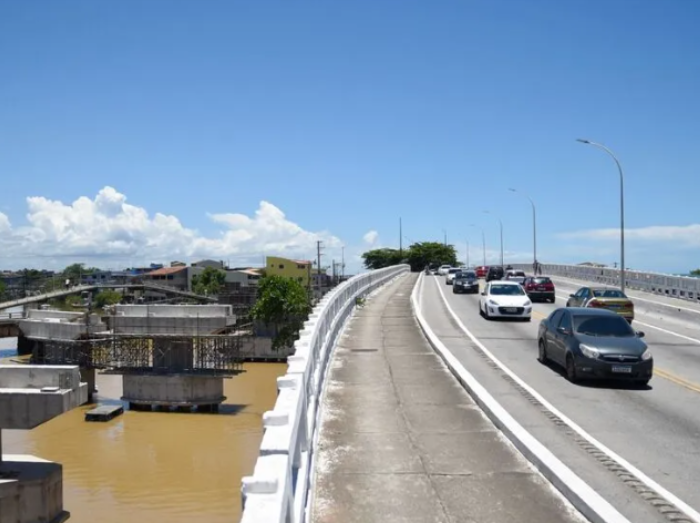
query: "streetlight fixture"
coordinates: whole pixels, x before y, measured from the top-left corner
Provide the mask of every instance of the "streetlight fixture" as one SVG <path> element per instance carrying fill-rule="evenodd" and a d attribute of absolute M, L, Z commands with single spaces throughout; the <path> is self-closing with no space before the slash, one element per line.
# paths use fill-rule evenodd
<path fill-rule="evenodd" d="M 497 216 L 493 214 L 489 211 L 487 210 L 482 211 L 486 214 L 489 214 L 493 216 L 498 220 L 500 227 L 500 253 L 501 265 L 503 268 L 504 264 L 504 260 L 503 237 L 503 227 L 502 220 Z"/>
<path fill-rule="evenodd" d="M 475 224 L 469 224 L 470 227 L 477 227 L 481 229 L 482 234 L 482 238 L 483 258 L 483 266 L 486 266 L 486 250 L 485 233 L 483 228 L 479 227 Z"/>
<path fill-rule="evenodd" d="M 620 283 L 621 291 L 624 292 L 626 287 L 625 268 L 625 231 L 624 208 L 624 176 L 622 167 L 619 161 L 612 151 L 607 147 L 599 143 L 584 139 L 578 139 L 575 141 L 602 149 L 612 157 L 616 164 L 618 169 L 620 181 L 620 266 Z"/>
<path fill-rule="evenodd" d="M 533 270 L 536 274 L 538 265 L 537 258 L 537 245 L 536 222 L 536 207 L 532 199 L 527 195 L 513 188 L 509 188 L 509 191 L 519 194 L 525 197 L 530 202 L 532 207 L 533 229 Z"/>

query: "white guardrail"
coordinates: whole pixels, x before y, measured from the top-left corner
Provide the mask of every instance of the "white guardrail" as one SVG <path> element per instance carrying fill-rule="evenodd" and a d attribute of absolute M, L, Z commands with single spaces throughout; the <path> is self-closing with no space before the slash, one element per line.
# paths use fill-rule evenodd
<path fill-rule="evenodd" d="M 700 278 L 686 277 L 627 270 L 625 272 L 626 286 L 631 289 L 692 301 L 700 301 Z M 620 269 L 575 265 L 541 264 L 541 274 L 551 276 L 559 276 L 610 285 L 620 285 Z M 532 274 L 533 264 L 510 264 L 515 269 L 522 270 Z"/>
<path fill-rule="evenodd" d="M 313 470 L 319 412 L 318 405 L 325 379 L 328 364 L 339 334 L 355 305 L 357 298 L 365 296 L 394 278 L 409 271 L 409 265 L 399 265 L 357 275 L 330 291 L 314 309 L 295 343 L 295 353 L 288 358 L 288 367 L 286 375 L 277 379 L 278 395 L 274 408 L 263 415 L 264 432 L 253 475 L 242 479 L 243 513 L 240 523 L 301 523 L 306 521 L 309 495 L 314 483 Z"/>

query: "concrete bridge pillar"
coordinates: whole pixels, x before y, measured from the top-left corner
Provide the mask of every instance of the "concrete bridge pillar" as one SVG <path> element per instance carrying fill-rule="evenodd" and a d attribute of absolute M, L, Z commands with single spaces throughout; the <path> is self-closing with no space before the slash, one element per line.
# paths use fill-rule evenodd
<path fill-rule="evenodd" d="M 92 404 L 94 394 L 97 392 L 95 388 L 96 380 L 96 370 L 93 368 L 88 368 L 80 367 L 81 382 L 88 383 L 87 391 L 88 397 L 87 402 Z"/>

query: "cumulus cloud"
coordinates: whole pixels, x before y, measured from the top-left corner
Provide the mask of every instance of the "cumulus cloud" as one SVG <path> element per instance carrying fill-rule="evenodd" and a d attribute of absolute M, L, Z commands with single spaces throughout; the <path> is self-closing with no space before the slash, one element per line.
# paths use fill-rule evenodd
<path fill-rule="evenodd" d="M 696 248 L 700 247 L 700 224 L 692 224 L 683 226 L 651 226 L 639 228 L 625 228 L 625 238 L 640 243 L 654 243 L 665 242 L 672 243 L 677 246 L 683 246 L 692 248 Z M 620 237 L 620 232 L 619 228 L 611 228 L 607 229 L 596 229 L 570 232 L 560 234 L 559 237 L 563 239 L 568 239 L 592 241 L 618 241 Z"/>
<path fill-rule="evenodd" d="M 371 246 L 374 246 L 377 242 L 379 238 L 379 233 L 375 230 L 369 230 L 363 237 L 363 241 L 367 244 Z"/>
<path fill-rule="evenodd" d="M 278 255 L 296 258 L 309 258 L 316 248 L 316 241 L 323 240 L 326 254 L 334 254 L 342 245 L 340 239 L 326 231 L 312 232 L 289 220 L 281 210 L 269 202 L 262 201 L 253 216 L 238 214 L 210 214 L 209 218 L 220 227 L 219 235 L 207 237 L 181 223 L 176 216 L 157 213 L 151 216 L 146 209 L 127 203 L 127 197 L 111 187 L 104 187 L 93 199 L 83 196 L 69 204 L 39 196 L 27 198 L 27 225 L 13 227 L 6 215 L 0 213 L 0 255 L 5 258 L 22 259 L 33 257 L 81 259 L 87 257 L 127 260 L 137 256 L 139 260 L 164 261 L 178 259 L 185 261 L 197 258 L 234 259 L 241 264 L 252 261 L 259 263 L 262 255 Z"/>

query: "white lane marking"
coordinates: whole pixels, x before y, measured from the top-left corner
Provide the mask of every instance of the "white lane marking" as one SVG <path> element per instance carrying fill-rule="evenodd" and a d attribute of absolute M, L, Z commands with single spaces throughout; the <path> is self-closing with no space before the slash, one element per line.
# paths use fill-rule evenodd
<path fill-rule="evenodd" d="M 696 523 L 700 523 L 700 514 L 691 507 L 669 491 L 664 488 L 630 463 L 597 440 L 556 408 L 534 389 L 512 371 L 489 351 L 467 328 L 451 307 L 439 285 L 437 287 L 444 304 L 450 314 L 460 328 L 482 352 L 517 383 L 539 401 L 542 406 L 558 417 L 571 429 L 584 439 L 624 467 L 641 482 L 645 484 L 683 512 Z"/>
<path fill-rule="evenodd" d="M 593 523 L 631 523 L 624 516 L 523 427 L 475 378 L 440 340 L 430 327 L 419 308 L 417 296 L 423 275 L 421 275 L 411 295 L 411 303 L 415 317 L 430 343 L 443 359 L 450 370 L 492 421 L 514 445 L 539 471 L 576 509 Z"/>
<path fill-rule="evenodd" d="M 679 338 L 687 340 L 695 343 L 700 344 L 700 339 L 693 338 L 682 334 L 649 324 L 635 319 L 634 323 L 650 328 L 654 329 L 669 335 L 675 336 Z M 569 299 L 562 296 L 558 295 L 556 296 L 563 299 Z"/>
<path fill-rule="evenodd" d="M 685 307 L 681 307 L 673 304 L 669 304 L 635 296 L 630 297 L 640 301 L 651 303 L 658 305 L 694 313 L 700 314 L 700 310 L 692 309 Z M 589 284 L 588 286 L 594 286 L 595 282 L 590 282 L 583 280 L 581 285 L 578 285 L 577 281 L 573 280 L 563 277 L 558 277 L 554 276 L 553 279 L 565 280 L 563 285 L 567 285 L 583 287 Z M 680 299 L 679 297 L 674 299 Z"/>

